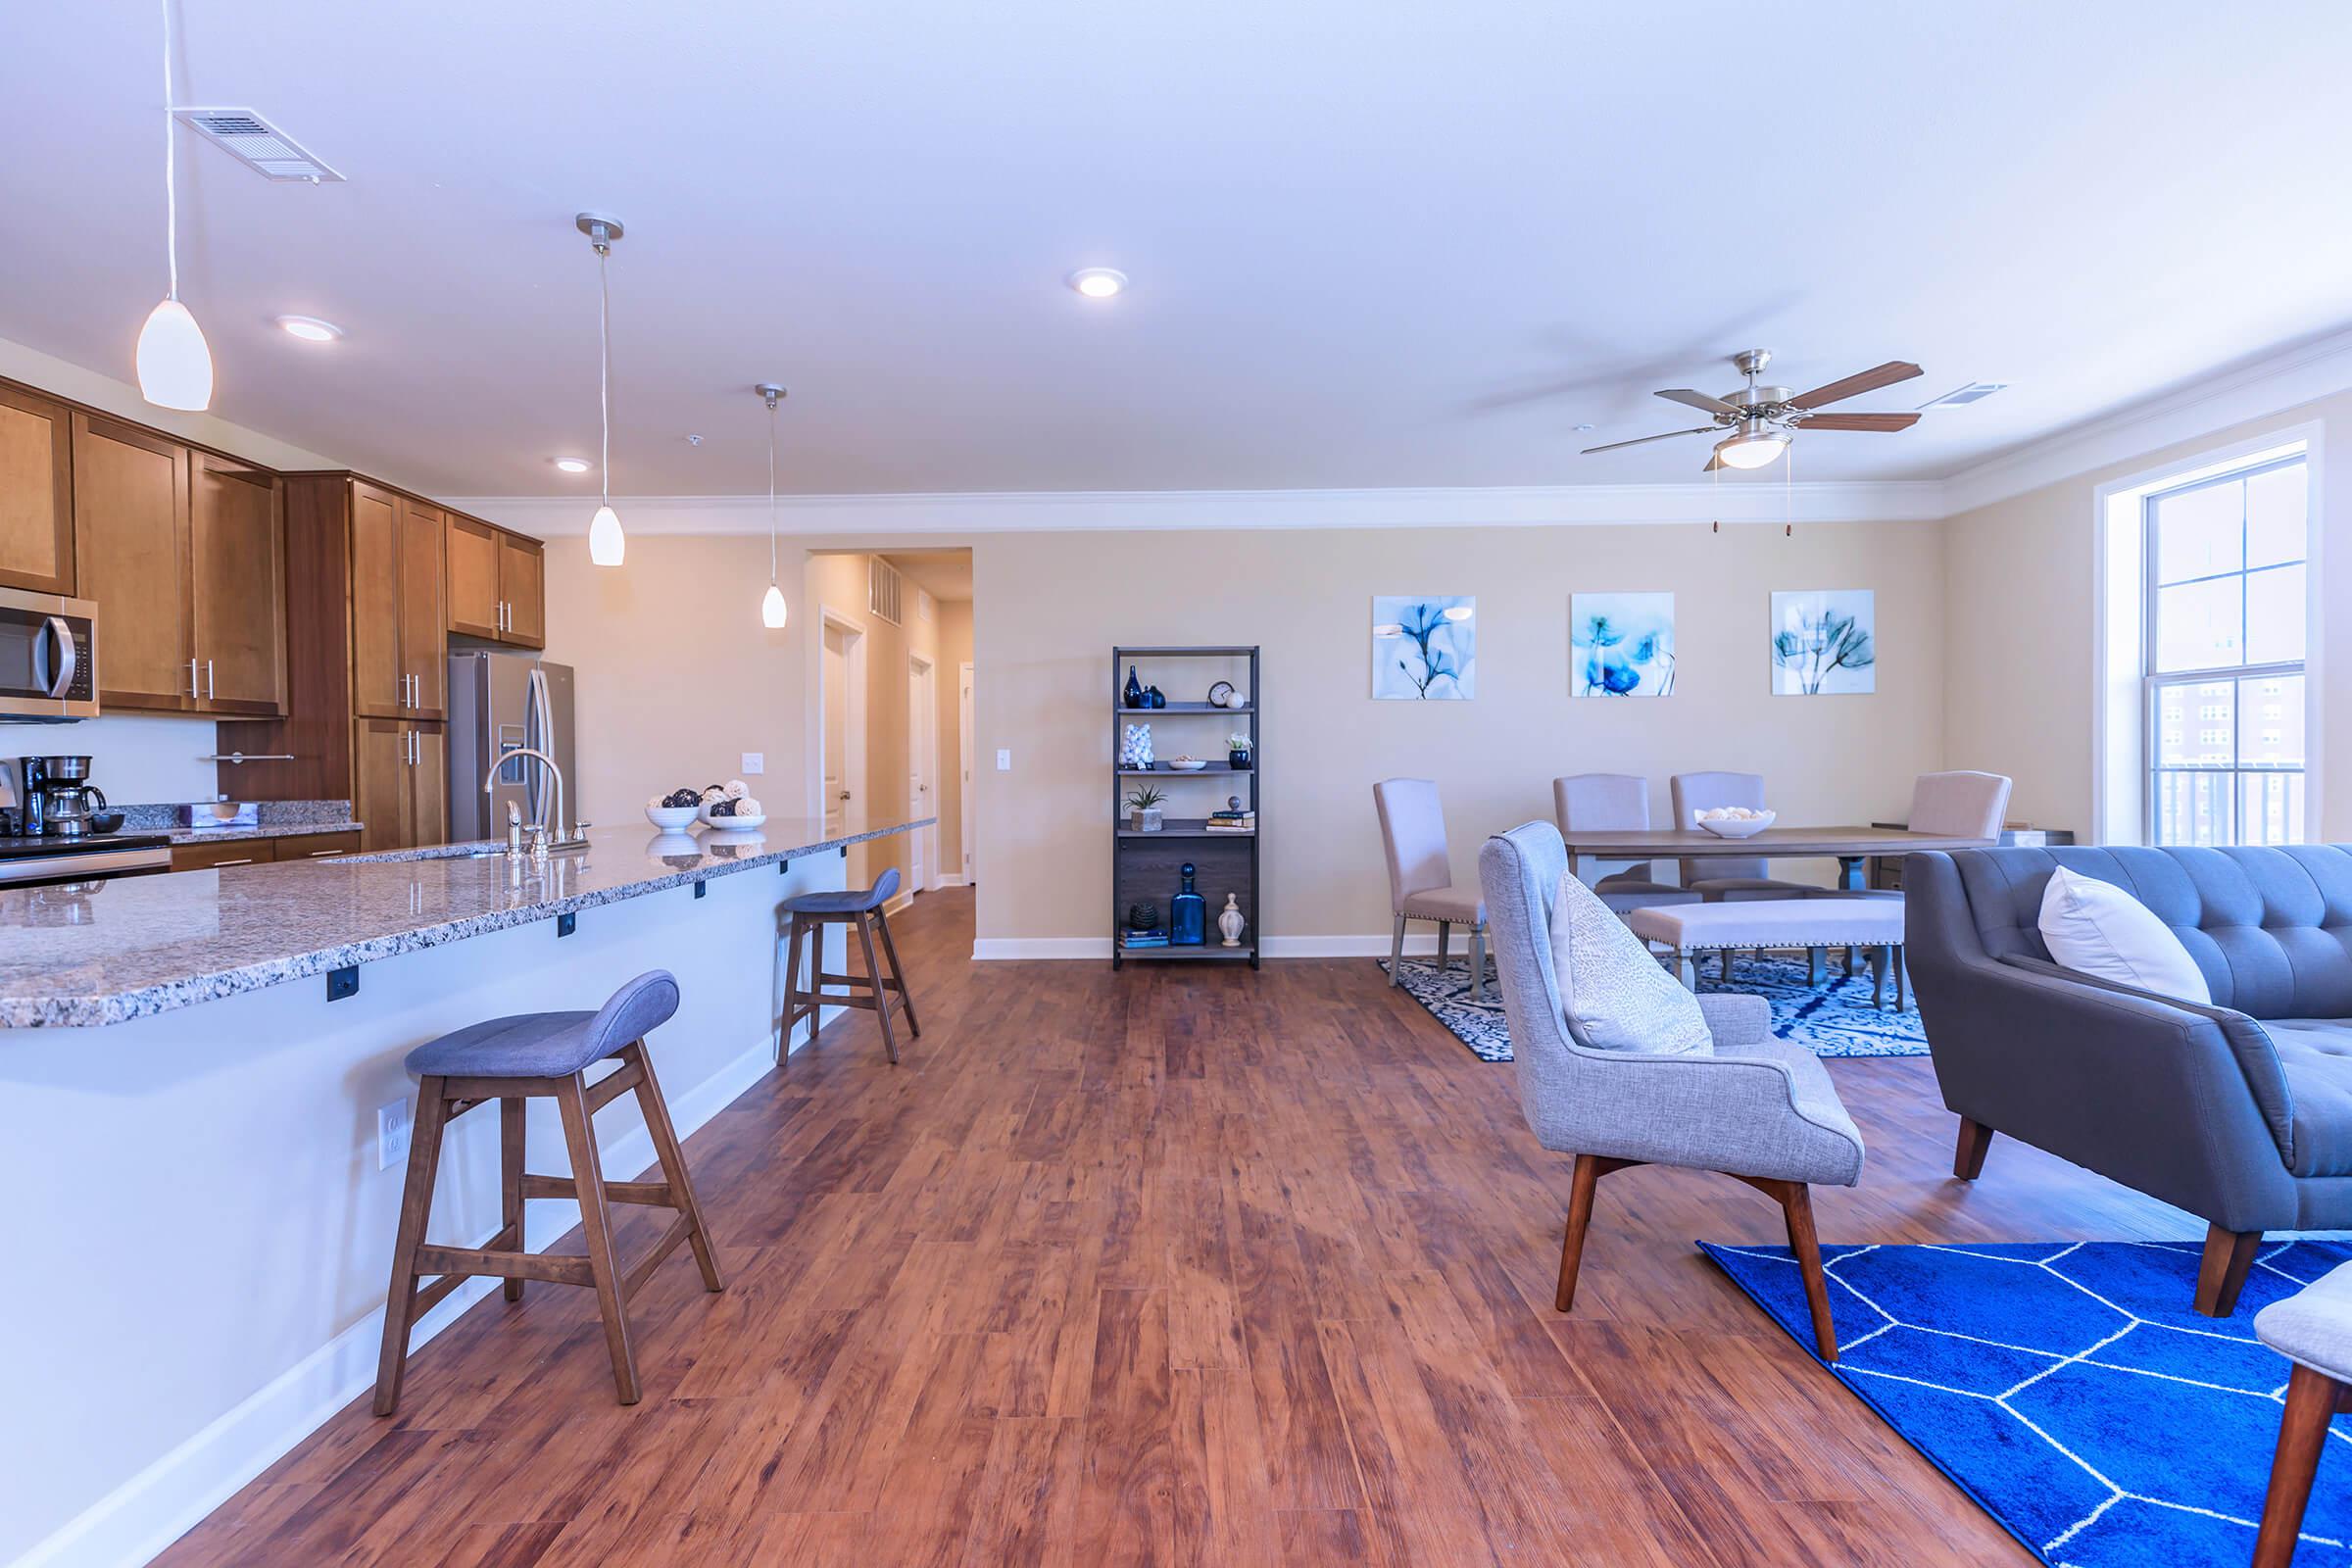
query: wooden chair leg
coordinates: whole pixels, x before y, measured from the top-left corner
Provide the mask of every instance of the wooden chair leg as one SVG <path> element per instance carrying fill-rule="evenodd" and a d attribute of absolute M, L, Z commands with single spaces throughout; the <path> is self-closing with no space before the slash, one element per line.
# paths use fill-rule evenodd
<path fill-rule="evenodd" d="M 871 991 L 875 1013 L 884 1039 L 888 1059 L 892 1065 L 898 1064 L 899 1058 L 888 997 L 883 991 L 869 918 L 861 911 L 856 918 L 856 925 L 863 956 L 868 986 Z"/>
<path fill-rule="evenodd" d="M 1400 971 L 1405 934 L 1406 916 L 1398 914 L 1395 921 L 1392 954 L 1389 969 L 1389 984 L 1393 987 L 1400 985 Z"/>
<path fill-rule="evenodd" d="M 2193 1304 L 2198 1313 L 2213 1317 L 2230 1317 L 2262 1238 L 2262 1232 L 2231 1232 L 2216 1224 L 2210 1225 L 2202 1256 Z"/>
<path fill-rule="evenodd" d="M 1895 1005 L 1898 1013 L 1907 1009 L 1909 1004 L 1907 966 L 1904 947 L 1898 946 L 1891 950 L 1891 962 L 1894 973 L 1895 991 Z"/>
<path fill-rule="evenodd" d="M 605 1183 L 582 1076 L 576 1073 L 562 1083 L 555 1096 L 563 1122 L 587 1249 L 587 1254 L 620 1403 L 638 1403 L 640 1394 L 621 1287 L 621 1274 L 613 1245 Z"/>
<path fill-rule="evenodd" d="M 513 1251 L 527 1250 L 523 1222 L 525 1207 L 520 1191 L 525 1165 L 526 1100 L 511 1096 L 500 1099 L 502 1196 L 502 1219 Z M 523 1299 L 525 1283 L 521 1276 L 508 1276 L 503 1284 L 504 1298 L 511 1303 Z"/>
<path fill-rule="evenodd" d="M 1438 926 L 1437 966 L 1441 974 L 1448 967 L 1449 957 L 1450 922 L 1439 921 Z"/>
<path fill-rule="evenodd" d="M 874 914 L 875 924 L 880 934 L 884 953 L 890 967 L 892 982 L 906 1019 L 910 1036 L 920 1039 L 920 1027 L 887 920 L 886 912 L 878 908 Z"/>
<path fill-rule="evenodd" d="M 1784 1183 L 1781 1196 L 1789 1241 L 1802 1276 L 1819 1354 L 1825 1362 L 1836 1363 L 1838 1353 L 1822 1261 L 1810 1203 L 1809 1189 L 1804 1183 Z"/>
<path fill-rule="evenodd" d="M 1567 1219 L 1555 1297 L 1555 1310 L 1565 1314 L 1572 1309 L 1581 1263 L 1581 1255 L 1593 1204 L 1596 1185 L 1603 1161 L 1593 1155 L 1578 1154 L 1574 1165 L 1570 1205 Z"/>
<path fill-rule="evenodd" d="M 2348 1386 L 2299 1363 L 2292 1366 L 2275 1456 L 2251 1568 L 2290 1568 L 2318 1463 L 2324 1450 L 2330 1421 Z"/>
<path fill-rule="evenodd" d="M 1721 982 L 1728 984 L 1734 979 L 1735 951 L 1728 948 L 1720 951 L 1719 957 L 1719 978 Z"/>
<path fill-rule="evenodd" d="M 423 1078 L 412 1130 L 411 1152 L 395 1244 L 373 1409 L 378 1416 L 390 1416 L 395 1410 L 403 1383 L 409 1337 L 414 1324 L 416 1290 L 416 1256 L 429 1216 L 443 1132 L 449 1116 L 441 1077 Z"/>
<path fill-rule="evenodd" d="M 640 1040 L 621 1053 L 624 1064 L 635 1063 L 642 1075 L 634 1091 L 673 1203 L 688 1225 L 688 1238 L 708 1292 L 722 1292 L 724 1285 L 714 1244 L 709 1234 L 689 1173 L 682 1146 L 677 1136 L 649 1055 Z"/>
<path fill-rule="evenodd" d="M 1807 949 L 1808 966 L 1808 986 L 1818 990 L 1826 981 L 1826 948 L 1815 946 Z"/>
<path fill-rule="evenodd" d="M 1470 971 L 1470 989 L 1468 1000 L 1473 1005 L 1482 1004 L 1484 1001 L 1485 957 L 1485 926 L 1473 925 L 1470 930 L 1468 959 Z"/>
<path fill-rule="evenodd" d="M 786 933 L 786 1000 L 777 1057 L 779 1064 L 790 1052 L 793 1033 L 797 1027 L 801 1010 L 800 969 L 804 919 L 796 912 L 788 915 Z M 821 961 L 813 966 L 821 970 Z"/>
<path fill-rule="evenodd" d="M 1962 1117 L 1960 1123 L 1954 1158 L 1953 1174 L 1957 1179 L 1973 1181 L 1980 1178 L 1994 1130 L 1970 1118 Z"/>

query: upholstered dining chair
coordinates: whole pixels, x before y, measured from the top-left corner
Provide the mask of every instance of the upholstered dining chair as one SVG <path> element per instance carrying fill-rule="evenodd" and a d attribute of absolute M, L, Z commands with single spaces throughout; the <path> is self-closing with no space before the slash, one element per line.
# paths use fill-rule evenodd
<path fill-rule="evenodd" d="M 1682 859 L 1682 883 L 1709 902 L 1801 898 L 1821 890 L 1819 885 L 1776 879 L 1769 875 L 1769 860 L 1763 858 L 1712 858 Z M 1762 774 L 1707 771 L 1671 775 L 1670 790 L 1676 830 L 1690 829 L 1694 812 L 1726 807 L 1765 808 L 1765 782 Z"/>
<path fill-rule="evenodd" d="M 1576 832 L 1648 831 L 1651 825 L 1648 781 L 1641 776 L 1600 773 L 1555 777 L 1552 784 L 1556 822 L 1564 835 Z M 1599 877 L 1593 888 L 1604 904 L 1621 914 L 1635 907 L 1668 906 L 1699 902 L 1702 894 L 1655 879 L 1655 862 L 1645 862 Z"/>
<path fill-rule="evenodd" d="M 1953 770 L 1917 776 L 1907 824 L 1912 831 L 1997 841 L 2002 830 L 2013 786 L 2008 776 L 1973 770 Z M 1901 899 L 1899 889 L 1820 889 L 1811 896 Z"/>
<path fill-rule="evenodd" d="M 1484 1004 L 1486 910 L 1476 889 L 1451 887 L 1447 844 L 1439 790 L 1434 780 L 1398 778 L 1376 783 L 1373 791 L 1384 842 L 1395 922 L 1389 984 L 1398 985 L 1407 919 L 1426 919 L 1438 923 L 1438 961 L 1441 972 L 1447 968 L 1450 926 L 1461 923 L 1469 928 L 1470 1002 Z"/>
<path fill-rule="evenodd" d="M 1772 1037 L 1767 1000 L 1751 994 L 1717 994 L 1694 999 L 1712 1038 L 1710 1054 L 1661 1054 L 1591 1048 L 1570 1005 L 1579 977 L 1555 972 L 1551 922 L 1567 861 L 1562 838 L 1550 823 L 1529 822 L 1486 842 L 1479 860 L 1522 1110 L 1538 1141 L 1548 1150 L 1576 1154 L 1554 1307 L 1571 1310 L 1597 1181 L 1602 1175 L 1647 1162 L 1726 1173 L 1779 1200 L 1810 1308 L 1817 1348 L 1826 1361 L 1838 1353 L 1810 1201 L 1812 1184 L 1855 1185 L 1862 1169 L 1864 1144 L 1820 1060 L 1804 1048 Z"/>

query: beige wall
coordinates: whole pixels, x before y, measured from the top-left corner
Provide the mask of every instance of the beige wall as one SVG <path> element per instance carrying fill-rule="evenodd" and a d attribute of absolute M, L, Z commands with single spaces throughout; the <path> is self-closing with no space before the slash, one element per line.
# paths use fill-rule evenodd
<path fill-rule="evenodd" d="M 1943 634 L 1939 524 L 1803 524 L 1788 539 L 1777 528 L 1682 526 L 1016 534 L 975 543 L 981 939 L 1106 939 L 1108 925 L 1108 775 L 1117 737 L 1107 699 L 1113 644 L 1256 643 L 1263 647 L 1263 907 L 1272 939 L 1379 937 L 1390 906 L 1369 786 L 1391 774 L 1434 776 L 1444 787 L 1456 881 L 1471 880 L 1483 836 L 1550 811 L 1549 780 L 1569 771 L 1629 771 L 1649 777 L 1660 821 L 1670 772 L 1718 766 L 1764 772 L 1776 806 L 1797 821 L 1860 821 L 1903 813 L 1914 776 L 1942 763 Z M 1765 633 L 1772 588 L 1874 588 L 1881 654 L 1877 695 L 1807 699 L 1771 697 Z M 1569 698 L 1569 595 L 1576 590 L 1674 590 L 1681 673 L 1674 698 L 1654 701 Z M 1369 695 L 1371 597 L 1414 592 L 1478 596 L 1478 699 L 1459 703 L 1374 702 Z M 1157 750 L 1216 756 L 1222 732 L 1214 719 L 1165 721 Z M 1012 749 L 1011 771 L 994 770 L 995 749 Z"/>
<path fill-rule="evenodd" d="M 2335 631 L 2314 651 L 2327 709 L 2318 741 L 2320 774 L 2308 835 L 2316 840 L 2352 838 L 2352 620 L 2344 612 L 2352 607 L 2352 392 L 2148 452 L 1947 519 L 1943 528 L 1946 576 L 1944 751 L 1952 766 L 1984 766 L 2015 777 L 2012 816 L 2086 834 L 2094 830 L 2093 740 L 2096 488 L 2170 464 L 2192 465 L 2202 454 L 2316 419 L 2326 424 L 2321 446 L 2323 496 L 2311 521 L 2321 563 L 2323 613 L 2313 632 Z"/>

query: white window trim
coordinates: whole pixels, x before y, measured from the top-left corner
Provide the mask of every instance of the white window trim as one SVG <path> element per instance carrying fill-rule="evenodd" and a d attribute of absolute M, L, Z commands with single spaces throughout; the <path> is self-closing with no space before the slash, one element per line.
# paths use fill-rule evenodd
<path fill-rule="evenodd" d="M 2145 608 L 2143 501 L 2153 494 L 2265 461 L 2300 456 L 2305 461 L 2309 497 L 2306 545 L 2305 771 L 2306 832 L 2317 833 L 2322 801 L 2324 627 L 2322 608 L 2324 517 L 2323 422 L 2311 419 L 2102 483 L 2093 490 L 2093 593 L 2092 817 L 2089 836 L 2093 843 L 2136 845 L 2149 843 L 2148 787 L 2145 764 Z"/>

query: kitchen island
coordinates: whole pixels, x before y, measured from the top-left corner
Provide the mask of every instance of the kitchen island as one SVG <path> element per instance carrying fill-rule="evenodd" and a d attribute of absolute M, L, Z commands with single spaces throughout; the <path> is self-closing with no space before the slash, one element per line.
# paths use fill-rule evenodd
<path fill-rule="evenodd" d="M 700 1125 L 772 1068 L 784 986 L 777 907 L 786 896 L 842 887 L 848 845 L 923 826 L 923 821 L 839 828 L 772 818 L 756 834 L 595 828 L 584 849 L 512 859 L 495 846 L 455 846 L 0 892 L 0 1182 L 18 1197 L 9 1251 L 24 1266 L 0 1305 L 17 1409 L 41 1415 L 0 1428 L 0 1561 L 142 1561 L 371 1382 L 415 1092 L 401 1060 L 416 1045 L 484 1017 L 596 1005 L 632 974 L 664 967 L 679 977 L 682 1006 L 651 1042 L 681 1133 Z M 499 1229 L 497 1117 L 469 1115 L 449 1129 L 431 1236 L 471 1246 Z M 618 1177 L 652 1163 L 644 1125 L 624 1100 L 597 1118 L 607 1171 Z M 531 1104 L 531 1169 L 566 1172 L 553 1105 Z M 533 1201 L 525 1240 L 539 1250 L 577 1222 L 573 1204 Z M 496 1284 L 472 1280 L 419 1324 L 418 1346 Z M 862 1033 L 841 1049 L 881 1051 Z M 835 932 L 826 966 L 845 962 Z"/>

